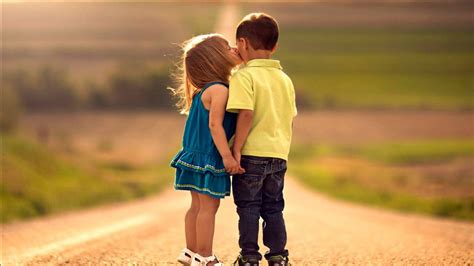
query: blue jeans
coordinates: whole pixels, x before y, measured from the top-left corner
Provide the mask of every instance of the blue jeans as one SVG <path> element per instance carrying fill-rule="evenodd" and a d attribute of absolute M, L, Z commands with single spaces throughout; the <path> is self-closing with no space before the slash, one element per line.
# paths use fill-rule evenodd
<path fill-rule="evenodd" d="M 286 228 L 282 212 L 284 208 L 284 200 L 283 196 L 284 178 L 287 168 L 287 162 L 282 159 L 265 157 L 247 156 L 242 156 L 241 161 L 241 166 L 247 171 L 241 175 L 234 175 L 232 181 L 232 187 L 234 199 L 239 217 L 239 245 L 241 249 L 241 255 L 248 259 L 256 259 L 260 260 L 263 258 L 259 252 L 258 240 L 259 224 L 259 218 L 263 217 L 263 243 L 270 249 L 265 255 L 266 259 L 276 255 L 288 256 L 288 252 L 285 248 L 287 240 Z"/>

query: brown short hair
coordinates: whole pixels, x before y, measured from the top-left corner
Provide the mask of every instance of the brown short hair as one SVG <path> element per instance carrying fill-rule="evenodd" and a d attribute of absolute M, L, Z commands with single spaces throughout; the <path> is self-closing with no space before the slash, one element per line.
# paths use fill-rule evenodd
<path fill-rule="evenodd" d="M 239 24 L 236 31 L 236 39 L 242 38 L 246 38 L 250 43 L 253 48 L 257 50 L 261 49 L 268 50 L 272 50 L 275 46 L 278 40 L 279 34 L 279 28 L 277 23 L 275 19 L 269 15 L 264 13 L 251 13 L 243 18 Z"/>

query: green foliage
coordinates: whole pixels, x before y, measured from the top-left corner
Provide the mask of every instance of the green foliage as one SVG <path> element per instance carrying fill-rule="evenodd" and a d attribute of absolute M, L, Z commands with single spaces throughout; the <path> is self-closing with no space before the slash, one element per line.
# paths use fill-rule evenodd
<path fill-rule="evenodd" d="M 1 135 L 3 141 L 1 163 L 2 171 L 0 196 L 1 202 L 1 221 L 5 222 L 58 212 L 71 209 L 86 207 L 109 202 L 131 199 L 155 193 L 164 187 L 170 181 L 164 176 L 171 176 L 172 169 L 159 164 L 151 166 L 145 166 L 138 169 L 132 168 L 125 164 L 114 164 L 110 166 L 96 166 L 94 171 L 86 171 L 74 164 L 58 157 L 51 153 L 48 149 L 37 143 L 30 142 L 11 135 Z"/>
<path fill-rule="evenodd" d="M 445 109 L 474 109 L 474 90 L 472 90 L 472 77 L 474 66 L 474 42 L 472 29 L 436 29 L 428 28 L 418 29 L 396 28 L 389 31 L 373 28 L 333 28 L 329 29 L 317 28 L 283 28 L 278 52 L 275 57 L 281 60 L 283 65 L 294 81 L 298 99 L 303 106 L 321 109 L 344 108 L 362 108 Z"/>
<path fill-rule="evenodd" d="M 172 106 L 171 101 L 171 95 L 167 88 L 170 84 L 169 71 L 167 68 L 160 68 L 139 64 L 125 64 L 118 67 L 110 76 L 105 86 L 108 93 L 108 104 L 110 107 L 124 109 L 142 109 L 146 108 L 155 109 L 168 109 Z"/>
<path fill-rule="evenodd" d="M 71 80 L 68 72 L 60 66 L 43 66 L 33 71 L 18 69 L 5 74 L 5 88 L 3 93 L 7 97 L 4 101 L 8 104 L 4 110 L 12 115 L 10 119 L 14 119 L 15 101 L 12 91 L 18 94 L 19 102 L 23 103 L 27 111 L 46 110 L 72 110 L 82 108 L 102 109 L 106 108 L 113 109 L 151 109 L 170 110 L 173 105 L 170 93 L 167 88 L 171 83 L 169 75 L 169 71 L 166 67 L 132 63 L 120 64 L 109 76 L 104 85 L 91 81 L 86 82 L 85 87 L 87 92 L 86 99 L 81 98 L 76 92 L 79 86 Z M 13 125 L 13 121 L 4 120 L 5 125 Z"/>
<path fill-rule="evenodd" d="M 462 186 L 471 184 L 467 179 L 471 178 L 468 172 L 457 173 L 461 176 L 446 177 L 420 176 L 420 173 L 409 171 L 411 166 L 422 166 L 426 164 L 434 164 L 445 163 L 460 157 L 471 158 L 474 154 L 474 141 L 470 139 L 461 140 L 429 140 L 409 142 L 360 145 L 301 145 L 293 147 L 290 156 L 290 171 L 303 182 L 310 187 L 322 192 L 342 199 L 404 211 L 425 213 L 437 216 L 474 220 L 474 195 L 455 196 L 431 195 L 420 193 L 419 189 L 429 185 L 444 184 L 438 182 L 449 182 L 449 190 L 461 189 Z M 336 165 L 342 157 L 343 162 L 356 162 L 357 164 L 346 164 L 341 166 L 325 164 L 324 158 L 333 158 Z M 402 168 L 409 170 L 401 171 L 392 170 Z"/>
<path fill-rule="evenodd" d="M 474 198 L 466 199 L 440 198 L 435 198 L 421 197 L 405 193 L 373 188 L 362 185 L 352 178 L 343 176 L 339 176 L 324 168 L 308 164 L 293 164 L 292 172 L 305 184 L 323 193 L 342 199 L 371 205 L 381 207 L 389 208 L 402 211 L 423 213 L 437 216 L 457 218 L 460 219 L 474 220 Z M 376 177 L 374 177 L 374 182 L 377 182 Z"/>
<path fill-rule="evenodd" d="M 432 140 L 426 141 L 399 143 L 394 143 L 370 145 L 363 147 L 342 150 L 350 154 L 354 154 L 370 160 L 379 161 L 391 164 L 409 164 L 434 163 L 446 161 L 465 156 L 474 156 L 474 140 L 439 140 L 435 141 Z"/>
<path fill-rule="evenodd" d="M 377 162 L 382 162 L 388 164 L 398 164 L 402 165 L 445 162 L 459 157 L 470 156 L 474 156 L 474 140 L 470 139 L 462 139 L 454 140 L 441 139 L 437 140 L 426 140 L 411 142 L 385 143 L 358 145 L 302 145 L 293 147 L 291 153 L 291 158 L 297 160 L 302 160 L 310 158 L 329 156 L 347 156 L 361 158 Z"/>

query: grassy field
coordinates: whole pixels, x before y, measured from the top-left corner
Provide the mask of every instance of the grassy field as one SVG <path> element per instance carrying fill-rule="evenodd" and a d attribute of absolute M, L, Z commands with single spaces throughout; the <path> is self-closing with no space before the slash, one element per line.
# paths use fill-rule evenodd
<path fill-rule="evenodd" d="M 422 141 L 355 145 L 314 145 L 308 149 L 308 145 L 293 148 L 291 159 L 293 163 L 290 171 L 300 178 L 307 185 L 329 195 L 348 200 L 404 211 L 419 212 L 439 216 L 463 219 L 474 220 L 474 195 L 472 191 L 474 184 L 474 168 L 471 163 L 474 158 L 474 141 L 470 139 L 460 139 L 452 140 L 435 139 Z"/>
<path fill-rule="evenodd" d="M 468 219 L 472 218 L 472 192 L 474 169 L 471 162 L 474 157 L 474 132 L 468 122 L 473 117 L 467 112 L 436 112 L 432 111 L 418 112 L 301 112 L 295 121 L 293 146 L 289 164 L 290 172 L 308 185 L 322 192 L 348 200 L 401 210 Z M 146 112 L 82 112 L 76 113 L 47 113 L 25 114 L 20 121 L 18 136 L 8 142 L 26 143 L 19 146 L 9 144 L 4 160 L 27 162 L 22 167 L 3 172 L 6 180 L 18 180 L 18 188 L 27 189 L 26 197 L 35 186 L 25 185 L 16 173 L 28 168 L 33 180 L 57 180 L 58 184 L 51 183 L 52 192 L 64 193 L 61 183 L 78 181 L 74 184 L 89 186 L 94 179 L 98 181 L 97 189 L 111 188 L 106 198 L 97 197 L 105 202 L 132 198 L 147 195 L 153 191 L 144 191 L 145 187 L 156 188 L 172 180 L 174 174 L 168 163 L 180 145 L 185 118 L 176 113 Z M 35 166 L 37 157 L 54 158 L 44 162 L 44 166 L 59 164 L 72 169 L 65 180 L 60 179 L 61 172 L 45 172 Z M 38 147 L 44 154 L 23 158 L 14 154 L 24 154 L 24 145 Z M 100 192 L 95 190 L 85 194 L 86 198 Z M 7 188 L 15 187 L 14 181 Z M 46 183 L 42 183 L 43 188 L 47 189 Z M 82 206 L 77 203 L 74 208 Z"/>
<path fill-rule="evenodd" d="M 360 5 L 311 3 L 287 4 L 247 4 L 239 5 L 242 15 L 249 12 L 264 11 L 276 17 L 281 27 L 281 39 L 275 58 L 280 59 L 285 69 L 293 78 L 301 108 L 329 109 L 474 109 L 473 75 L 474 69 L 474 37 L 470 10 L 473 6 L 467 3 L 445 4 L 441 3 L 423 4 L 364 4 Z M 173 3 L 5 3 L 3 7 L 3 66 L 5 73 L 19 68 L 30 71 L 47 64 L 67 70 L 79 93 L 84 95 L 92 82 L 103 82 L 118 65 L 137 63 L 151 65 L 167 74 L 179 56 L 179 43 L 195 34 L 213 32 L 216 17 L 223 6 L 217 4 Z"/>
<path fill-rule="evenodd" d="M 2 222 L 8 222 L 80 208 L 89 207 L 107 203 L 134 199 L 155 194 L 165 187 L 170 187 L 175 173 L 168 163 L 179 148 L 184 121 L 184 117 L 176 113 L 144 112 L 88 112 L 86 113 L 67 113 L 23 114 L 15 133 L 1 135 L 2 154 L 0 158 L 2 190 L 0 190 Z"/>
<path fill-rule="evenodd" d="M 2 155 L 1 160 L 2 172 L 0 196 L 1 200 L 1 223 L 43 215 L 47 215 L 67 210 L 88 207 L 106 203 L 133 199 L 157 193 L 171 182 L 172 172 L 166 161 L 136 167 L 126 162 L 103 162 L 88 160 L 83 157 L 80 161 L 75 161 L 64 159 L 52 150 L 41 144 L 31 140 L 8 135 L 2 135 Z"/>
<path fill-rule="evenodd" d="M 281 28 L 281 37 L 275 58 L 280 59 L 285 69 L 293 79 L 300 105 L 320 109 L 474 109 L 473 75 L 474 71 L 474 29 L 469 21 L 469 15 L 466 4 L 376 4 L 368 5 L 308 4 L 289 5 L 277 4 L 249 5 L 242 11 L 246 13 L 257 10 L 268 12 L 279 20 Z"/>
<path fill-rule="evenodd" d="M 366 29 L 348 30 L 344 29 L 322 30 L 294 30 L 282 35 L 279 58 L 283 61 L 299 92 L 306 99 L 305 103 L 318 109 L 337 108 L 363 108 L 430 109 L 472 109 L 474 105 L 473 77 L 474 63 L 474 48 L 473 30 L 431 29 L 401 29 L 389 30 Z"/>

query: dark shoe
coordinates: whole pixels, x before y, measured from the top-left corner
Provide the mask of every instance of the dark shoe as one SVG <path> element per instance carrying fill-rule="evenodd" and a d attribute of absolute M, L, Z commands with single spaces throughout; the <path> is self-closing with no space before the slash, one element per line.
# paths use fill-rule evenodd
<path fill-rule="evenodd" d="M 280 256 L 282 255 L 278 255 L 276 256 L 272 256 L 269 258 L 268 259 L 268 265 L 271 266 L 290 266 L 289 260 L 288 257 Z"/>
<path fill-rule="evenodd" d="M 236 260 L 233 264 L 233 266 L 259 266 L 259 261 L 256 259 L 248 259 L 241 255 L 239 255 Z"/>

